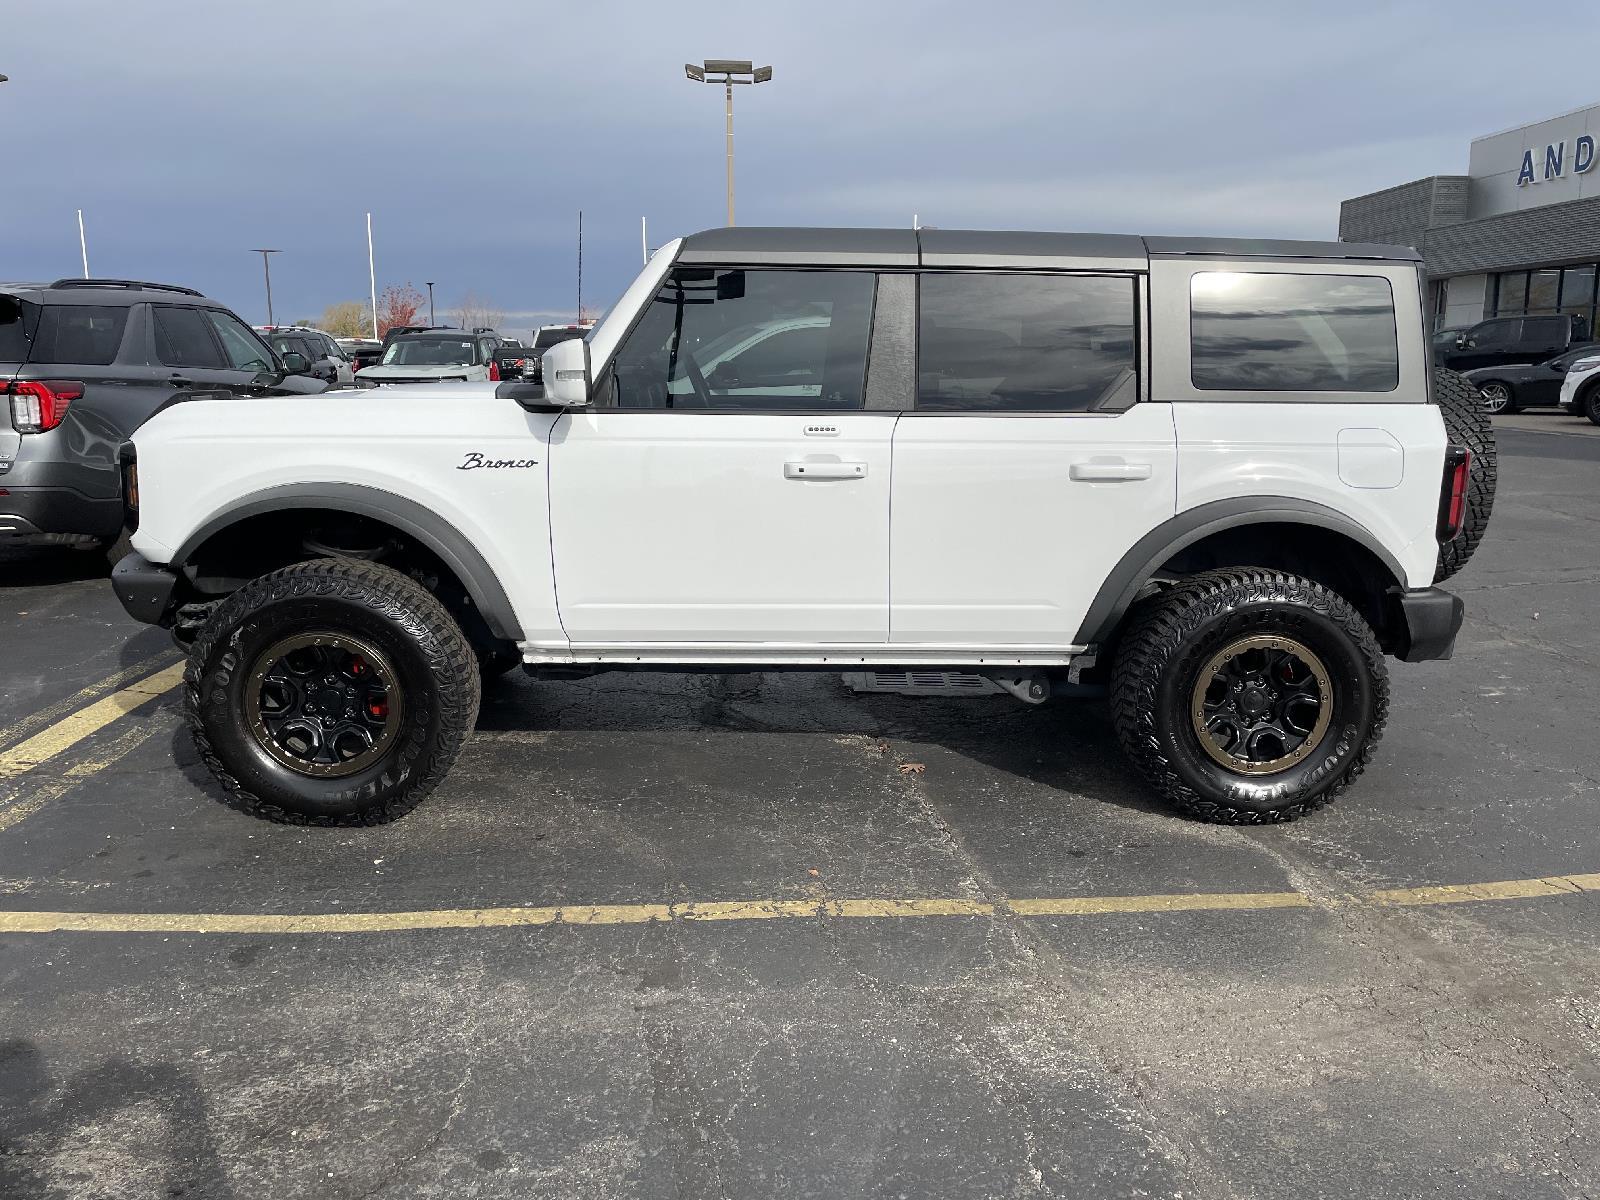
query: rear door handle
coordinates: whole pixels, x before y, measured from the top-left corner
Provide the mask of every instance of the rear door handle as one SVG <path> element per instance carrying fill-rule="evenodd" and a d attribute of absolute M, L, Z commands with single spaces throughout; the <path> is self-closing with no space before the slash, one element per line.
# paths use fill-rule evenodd
<path fill-rule="evenodd" d="M 1153 470 L 1151 463 L 1129 462 L 1118 460 L 1093 460 L 1072 463 L 1069 469 L 1069 478 L 1074 481 L 1097 482 L 1108 482 L 1149 480 L 1152 476 Z"/>
<path fill-rule="evenodd" d="M 791 461 L 784 464 L 784 479 L 807 481 L 812 480 L 844 480 L 865 478 L 867 474 L 867 463 L 858 461 Z"/>

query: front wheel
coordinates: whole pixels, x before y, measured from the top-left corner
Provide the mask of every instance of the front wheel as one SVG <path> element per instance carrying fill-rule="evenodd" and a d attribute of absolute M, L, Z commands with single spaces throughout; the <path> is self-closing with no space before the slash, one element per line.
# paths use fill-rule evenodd
<path fill-rule="evenodd" d="M 1593 424 L 1600 425 L 1600 384 L 1591 383 L 1584 396 L 1579 399 L 1579 410 Z"/>
<path fill-rule="evenodd" d="M 236 808 L 274 821 L 321 825 L 376 824 L 397 818 L 420 802 L 447 772 L 474 726 L 481 693 L 476 658 L 460 628 L 439 601 L 412 579 L 388 567 L 353 559 L 316 559 L 284 568 L 250 582 L 218 605 L 193 644 L 185 677 L 185 715 L 197 748 Z"/>
<path fill-rule="evenodd" d="M 1330 802 L 1364 770 L 1387 715 L 1387 675 L 1382 652 L 1365 620 L 1341 597 L 1310 581 L 1272 569 L 1238 568 L 1199 574 L 1144 602 L 1121 642 L 1110 681 L 1112 714 L 1119 740 L 1132 762 L 1169 803 L 1192 816 L 1217 823 L 1258 824 L 1291 820 Z"/>

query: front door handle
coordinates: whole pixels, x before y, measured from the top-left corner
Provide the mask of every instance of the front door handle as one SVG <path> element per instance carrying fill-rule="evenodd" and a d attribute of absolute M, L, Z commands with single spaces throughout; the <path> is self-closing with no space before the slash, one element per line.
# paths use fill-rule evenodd
<path fill-rule="evenodd" d="M 1081 461 L 1072 463 L 1069 470 L 1069 478 L 1074 481 L 1097 482 L 1110 482 L 1147 480 L 1152 477 L 1153 469 L 1151 463 L 1129 462 L 1118 459 Z"/>
<path fill-rule="evenodd" d="M 784 464 L 784 479 L 807 481 L 812 480 L 845 480 L 866 478 L 867 472 L 867 463 L 858 461 L 791 461 Z"/>

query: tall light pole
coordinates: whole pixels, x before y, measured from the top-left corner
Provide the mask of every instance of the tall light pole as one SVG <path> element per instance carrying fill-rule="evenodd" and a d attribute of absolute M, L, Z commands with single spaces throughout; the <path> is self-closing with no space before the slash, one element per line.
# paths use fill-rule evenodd
<path fill-rule="evenodd" d="M 771 81 L 773 69 L 769 66 L 756 67 L 748 60 L 707 59 L 701 65 L 685 64 L 686 75 L 691 81 L 725 85 L 727 225 L 735 225 L 733 115 L 733 89 L 735 85 L 750 85 Z"/>
<path fill-rule="evenodd" d="M 265 279 L 268 322 L 269 327 L 275 325 L 273 310 L 270 274 L 270 255 L 282 252 L 275 249 L 255 249 L 250 252 L 262 254 Z"/>
<path fill-rule="evenodd" d="M 429 314 L 430 312 L 429 322 L 430 326 L 435 325 L 434 302 L 434 281 L 426 281 L 426 285 L 428 292 Z"/>

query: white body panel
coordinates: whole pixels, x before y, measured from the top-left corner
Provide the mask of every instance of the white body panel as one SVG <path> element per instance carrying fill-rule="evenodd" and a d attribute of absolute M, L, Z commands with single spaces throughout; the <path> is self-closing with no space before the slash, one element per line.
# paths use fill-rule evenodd
<path fill-rule="evenodd" d="M 1438 511 L 1446 437 L 1439 407 L 1429 404 L 1311 404 L 1259 405 L 1221 402 L 1172 405 L 1178 439 L 1178 512 L 1213 501 L 1241 497 L 1285 497 L 1317 503 L 1351 519 L 1371 533 L 1403 567 L 1409 587 L 1427 587 L 1432 581 L 1439 549 L 1433 534 Z M 1341 460 L 1353 461 L 1342 440 L 1357 450 L 1354 461 L 1357 484 L 1341 478 Z M 1403 467 L 1402 477 L 1391 487 L 1374 487 L 1370 481 L 1386 482 L 1397 464 Z M 1390 439 L 1399 447 L 1400 465 L 1388 445 Z"/>
<path fill-rule="evenodd" d="M 891 638 L 896 643 L 952 642 L 1069 644 L 1106 575 L 1139 538 L 1175 514 L 1176 460 L 1172 405 L 1138 404 L 1122 414 L 1019 415 L 907 414 L 899 422 L 894 441 Z"/>
<path fill-rule="evenodd" d="M 1559 397 L 1559 406 L 1578 415 L 1577 395 L 1580 388 L 1600 374 L 1600 357 L 1592 362 L 1583 358 L 1571 366 L 1565 375 Z"/>
<path fill-rule="evenodd" d="M 478 549 L 507 593 L 523 630 L 529 638 L 559 637 L 549 553 L 546 466 L 551 415 L 530 413 L 494 395 L 495 385 L 455 385 L 399 387 L 234 401 L 196 401 L 167 408 L 137 430 L 136 441 L 142 483 L 140 521 L 132 546 L 153 562 L 165 563 L 211 516 L 256 493 L 282 485 L 355 484 L 416 501 L 456 529 Z M 460 469 L 470 453 L 488 460 L 536 460 L 535 468 Z"/>
<path fill-rule="evenodd" d="M 550 483 L 551 529 L 563 627 L 573 643 L 707 641 L 883 643 L 888 638 L 890 446 L 896 415 L 855 412 L 824 418 L 776 414 L 589 410 L 565 416 L 554 432 Z"/>

